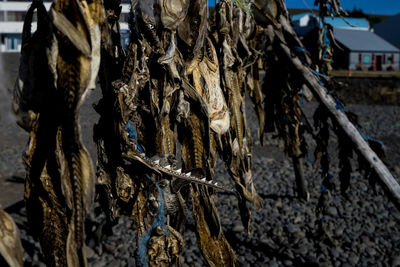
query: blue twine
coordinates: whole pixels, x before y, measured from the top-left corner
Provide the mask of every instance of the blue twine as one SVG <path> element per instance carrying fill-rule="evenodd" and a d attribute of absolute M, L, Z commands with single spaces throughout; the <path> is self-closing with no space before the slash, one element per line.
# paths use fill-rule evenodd
<path fill-rule="evenodd" d="M 313 69 L 309 67 L 309 70 L 314 74 L 327 80 L 329 79 L 329 77 Z"/>
<path fill-rule="evenodd" d="M 378 143 L 384 147 L 384 143 L 380 140 L 375 139 L 365 134 L 359 129 L 357 129 L 365 141 L 373 141 Z"/>
<path fill-rule="evenodd" d="M 370 137 L 362 132 L 361 130 L 357 128 L 357 129 L 364 140 L 368 142 L 369 141 L 373 141 L 378 143 L 382 146 L 384 147 L 384 143 L 380 140 L 375 139 Z M 336 103 L 336 107 L 337 109 L 342 111 L 342 112 L 346 113 L 347 111 L 343 106 L 341 102 L 338 98 L 335 98 Z"/>
<path fill-rule="evenodd" d="M 334 177 L 328 173 L 327 174 L 322 176 L 321 189 L 324 192 L 328 192 L 328 188 L 331 189 L 332 189 L 333 184 L 332 179 L 333 181 Z"/>
<path fill-rule="evenodd" d="M 304 54 L 306 53 L 305 49 L 301 47 L 298 46 L 294 46 L 293 49 L 299 54 L 298 56 L 302 63 L 305 64 L 306 64 L 306 59 Z"/>
<path fill-rule="evenodd" d="M 341 112 L 345 113 L 347 112 L 345 108 L 343 106 L 340 100 L 341 99 L 335 98 L 336 103 L 336 107 L 337 109 L 343 111 Z"/>
<path fill-rule="evenodd" d="M 326 56 L 328 48 L 329 48 L 330 42 L 329 38 L 327 36 L 326 24 L 324 22 L 323 27 L 323 34 L 324 50 L 322 55 L 322 59 L 324 59 Z"/>
<path fill-rule="evenodd" d="M 306 152 L 306 160 L 310 163 L 312 164 L 313 162 L 310 157 L 309 149 L 307 149 Z"/>
<path fill-rule="evenodd" d="M 297 51 L 295 52 L 304 53 L 305 53 L 305 49 L 301 47 L 297 46 L 292 47 L 295 48 L 293 49 Z"/>
<path fill-rule="evenodd" d="M 129 135 L 135 142 L 137 147 L 141 153 L 144 153 L 144 151 L 139 144 L 134 130 L 131 124 L 128 122 L 126 125 L 126 130 L 127 130 Z"/>
<path fill-rule="evenodd" d="M 316 79 L 321 86 L 329 93 L 330 93 L 325 86 L 324 80 L 323 82 L 321 79 L 322 78 L 327 81 L 327 80 L 331 79 L 329 77 L 311 68 L 310 66 L 306 65 L 310 71 L 314 74 Z"/>
<path fill-rule="evenodd" d="M 158 227 L 158 226 L 162 226 L 161 227 L 164 232 L 166 236 L 167 234 L 166 225 L 167 221 L 166 214 L 164 207 L 162 191 L 158 184 L 150 177 L 146 175 L 146 177 L 154 183 L 159 193 L 158 200 L 158 201 L 160 205 L 157 215 L 154 219 L 153 223 L 151 227 L 147 232 L 142 235 L 139 241 L 137 253 L 138 263 L 139 266 L 148 267 L 149 265 L 147 254 L 147 246 L 148 242 L 150 239 L 152 231 Z"/>
<path fill-rule="evenodd" d="M 321 189 L 323 192 L 327 192 L 327 188 L 323 185 L 325 184 L 321 184 Z"/>

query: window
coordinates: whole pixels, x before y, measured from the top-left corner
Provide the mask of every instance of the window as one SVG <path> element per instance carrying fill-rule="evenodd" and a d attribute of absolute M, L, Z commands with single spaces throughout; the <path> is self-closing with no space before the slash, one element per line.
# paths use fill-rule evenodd
<path fill-rule="evenodd" d="M 363 55 L 363 64 L 371 64 L 371 56 L 369 55 Z"/>
<path fill-rule="evenodd" d="M 21 37 L 17 34 L 6 34 L 4 37 L 4 43 L 7 51 L 16 51 L 21 47 L 19 47 L 21 43 Z"/>
<path fill-rule="evenodd" d="M 393 64 L 394 62 L 394 56 L 392 53 L 391 56 L 388 57 L 388 63 Z"/>
<path fill-rule="evenodd" d="M 122 22 L 128 22 L 129 18 L 129 13 L 121 13 L 120 16 L 119 21 Z"/>
<path fill-rule="evenodd" d="M 33 12 L 32 20 L 33 22 L 37 22 L 37 14 L 36 9 L 34 13 Z"/>
<path fill-rule="evenodd" d="M 7 21 L 24 21 L 26 13 L 25 11 L 11 11 L 7 12 Z"/>

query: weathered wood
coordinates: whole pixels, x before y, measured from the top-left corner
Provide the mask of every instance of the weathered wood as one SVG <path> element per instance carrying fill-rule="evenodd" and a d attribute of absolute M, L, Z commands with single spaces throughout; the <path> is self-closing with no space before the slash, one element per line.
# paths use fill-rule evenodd
<path fill-rule="evenodd" d="M 302 198 L 303 200 L 308 201 L 310 197 L 310 195 L 308 191 L 307 184 L 304 176 L 303 165 L 303 160 L 301 157 L 297 157 L 293 156 L 292 159 L 294 169 L 295 173 L 296 183 L 296 189 L 298 197 Z"/>
<path fill-rule="evenodd" d="M 319 82 L 311 71 L 305 66 L 303 64 L 298 57 L 293 56 L 288 46 L 284 43 L 280 43 L 280 47 L 289 60 L 304 80 L 304 82 L 310 89 L 320 102 L 325 105 L 329 112 L 352 141 L 359 153 L 366 159 L 378 176 L 379 178 L 385 185 L 393 197 L 398 206 L 400 203 L 400 186 L 388 169 L 375 153 L 369 146 L 355 126 L 350 121 L 344 112 L 336 108 L 336 103 L 332 96 L 328 94 L 327 90 Z"/>

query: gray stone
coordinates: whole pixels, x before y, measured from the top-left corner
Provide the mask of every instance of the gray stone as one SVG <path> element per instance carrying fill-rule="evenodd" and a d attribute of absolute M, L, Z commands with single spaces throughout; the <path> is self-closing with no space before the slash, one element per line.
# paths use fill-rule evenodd
<path fill-rule="evenodd" d="M 395 255 L 397 256 L 393 256 L 391 262 L 392 262 L 391 266 L 396 267 L 400 266 L 400 255 Z"/>
<path fill-rule="evenodd" d="M 232 230 L 233 232 L 238 233 L 242 233 L 246 230 L 245 229 L 241 222 L 236 222 L 233 227 Z"/>
<path fill-rule="evenodd" d="M 376 256 L 376 250 L 375 249 L 371 247 L 367 247 L 366 250 L 366 251 L 369 255 L 373 257 L 375 254 Z"/>
<path fill-rule="evenodd" d="M 327 210 L 327 214 L 333 217 L 337 217 L 338 214 L 337 209 L 336 207 L 329 207 Z"/>
<path fill-rule="evenodd" d="M 293 264 L 294 263 L 290 260 L 286 260 L 282 263 L 286 266 L 292 266 Z"/>
<path fill-rule="evenodd" d="M 338 227 L 335 229 L 335 235 L 338 236 L 342 236 L 344 229 L 344 227 L 340 227 L 342 226 Z"/>
<path fill-rule="evenodd" d="M 278 263 L 274 260 L 270 260 L 272 261 L 269 261 L 269 266 L 272 267 L 279 267 Z"/>
<path fill-rule="evenodd" d="M 84 248 L 86 255 L 87 258 L 90 258 L 94 256 L 95 254 L 95 253 L 90 247 L 86 246 Z"/>
<path fill-rule="evenodd" d="M 297 232 L 299 231 L 298 228 L 293 225 L 294 224 L 289 223 L 287 226 L 287 228 L 288 232 L 292 234 Z"/>
<path fill-rule="evenodd" d="M 336 247 L 333 247 L 329 248 L 329 250 L 331 254 L 334 259 L 339 258 L 339 253 Z"/>
<path fill-rule="evenodd" d="M 360 257 L 353 253 L 350 253 L 349 261 L 353 266 L 356 265 L 357 265 L 357 262 L 358 264 Z"/>
<path fill-rule="evenodd" d="M 103 267 L 108 266 L 107 262 L 101 259 L 99 260 L 94 263 L 93 263 L 92 267 Z"/>
<path fill-rule="evenodd" d="M 119 260 L 114 260 L 110 262 L 107 266 L 112 267 L 120 267 L 121 265 L 121 261 Z"/>

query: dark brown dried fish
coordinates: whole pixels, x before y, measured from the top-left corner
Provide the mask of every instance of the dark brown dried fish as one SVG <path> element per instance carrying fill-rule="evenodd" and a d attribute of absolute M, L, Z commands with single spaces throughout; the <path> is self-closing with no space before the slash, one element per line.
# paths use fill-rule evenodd
<path fill-rule="evenodd" d="M 222 141 L 221 154 L 230 174 L 234 181 L 239 194 L 238 198 L 242 221 L 246 229 L 249 230 L 250 215 L 250 211 L 247 206 L 246 201 L 254 202 L 259 208 L 262 204 L 262 200 L 257 194 L 253 184 L 251 170 L 251 136 L 249 132 L 246 120 L 244 97 L 245 91 L 245 75 L 244 64 L 250 57 L 251 53 L 247 45 L 246 34 L 250 35 L 251 27 L 250 19 L 238 8 L 233 6 L 232 1 L 220 1 L 216 7 L 217 15 L 216 19 L 217 23 L 218 40 L 222 48 L 219 57 L 222 58 L 221 67 L 221 82 L 230 112 L 231 118 L 229 133 L 222 137 Z M 255 61 L 249 64 L 254 65 Z M 243 28 L 248 29 L 243 32 Z M 247 189 L 251 187 L 251 192 Z M 261 98 L 261 94 L 257 95 Z"/>
<path fill-rule="evenodd" d="M 44 88 L 40 88 L 40 82 L 27 85 L 21 89 L 16 87 L 15 102 L 20 110 L 25 110 L 21 103 L 27 102 L 27 106 L 33 107 L 41 102 L 40 109 L 33 111 L 38 113 L 35 123 L 30 123 L 26 128 L 30 133 L 30 143 L 24 159 L 27 170 L 25 194 L 28 212 L 33 229 L 40 240 L 46 263 L 52 265 L 86 266 L 86 259 L 83 248 L 84 244 L 84 225 L 85 214 L 89 211 L 94 198 L 94 179 L 93 170 L 89 156 L 80 139 L 79 120 L 79 109 L 89 89 L 94 89 L 100 61 L 100 27 L 104 17 L 104 9 L 100 1 L 57 1 L 51 8 L 49 17 L 42 3 L 36 1 L 30 10 L 38 8 L 39 27 L 33 38 L 25 37 L 21 65 L 20 80 L 26 80 L 24 69 L 28 68 L 28 72 L 35 73 L 30 67 L 40 63 L 44 72 L 38 76 L 48 83 Z M 32 56 L 33 49 L 37 49 L 44 57 L 38 58 Z M 24 27 L 28 29 L 31 22 L 29 15 Z M 30 61 L 31 65 L 27 65 L 27 57 Z M 44 89 L 47 94 L 40 94 Z M 70 8 L 77 12 L 69 12 Z M 44 39 L 39 40 L 41 34 Z"/>
<path fill-rule="evenodd" d="M 9 266 L 14 267 L 23 266 L 23 251 L 21 242 L 18 228 L 10 215 L 0 208 L 0 257 L 2 257 Z M 0 263 L 3 261 L 0 259 Z"/>

